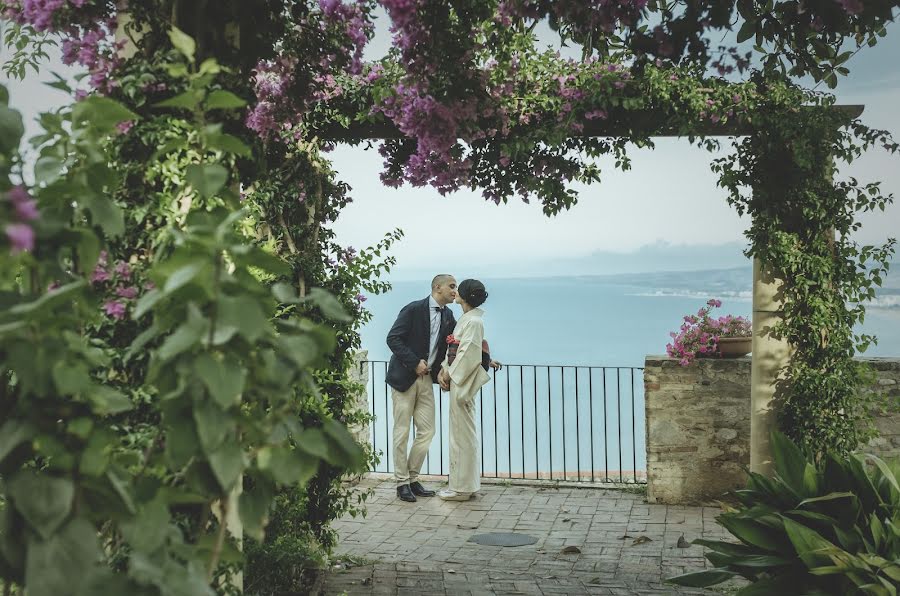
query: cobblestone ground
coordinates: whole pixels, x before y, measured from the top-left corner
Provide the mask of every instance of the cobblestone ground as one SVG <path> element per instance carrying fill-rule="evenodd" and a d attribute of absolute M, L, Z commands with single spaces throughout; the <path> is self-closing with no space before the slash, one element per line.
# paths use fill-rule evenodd
<path fill-rule="evenodd" d="M 615 489 L 542 487 L 484 484 L 476 498 L 467 502 L 445 502 L 435 497 L 408 504 L 397 499 L 392 481 L 368 477 L 359 488 L 374 488 L 374 497 L 368 501 L 367 518 L 343 518 L 334 524 L 341 537 L 337 555 L 347 557 L 349 568 L 329 570 L 321 583 L 320 594 L 408 595 L 551 594 L 709 594 L 715 592 L 681 588 L 661 583 L 666 577 L 707 567 L 702 546 L 678 547 L 696 538 L 723 539 L 729 535 L 715 523 L 717 508 L 649 505 L 642 495 Z M 534 545 L 515 547 L 482 546 L 468 541 L 473 535 L 494 532 L 517 532 L 537 537 Z M 438 483 L 424 483 L 438 489 Z"/>

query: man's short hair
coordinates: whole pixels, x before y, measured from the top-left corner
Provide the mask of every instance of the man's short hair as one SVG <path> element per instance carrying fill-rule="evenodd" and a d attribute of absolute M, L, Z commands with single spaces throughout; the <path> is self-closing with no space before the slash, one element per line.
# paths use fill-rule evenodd
<path fill-rule="evenodd" d="M 445 283 L 450 279 L 454 279 L 452 275 L 448 274 L 438 274 L 432 279 L 431 286 L 432 290 L 436 289 L 439 286 Z"/>

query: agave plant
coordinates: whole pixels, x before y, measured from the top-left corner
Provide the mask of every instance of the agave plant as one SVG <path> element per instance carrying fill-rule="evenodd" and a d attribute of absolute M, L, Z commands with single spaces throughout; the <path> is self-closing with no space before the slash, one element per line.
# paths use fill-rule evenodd
<path fill-rule="evenodd" d="M 684 586 L 707 587 L 735 578 L 744 578 L 752 582 L 738 591 L 741 596 L 757 595 L 856 594 L 896 596 L 900 585 L 900 461 L 887 462 L 872 455 L 858 454 L 847 457 L 828 455 L 817 463 L 781 433 L 774 433 L 772 439 L 775 473 L 773 479 L 750 471 L 747 488 L 735 492 L 741 505 L 720 515 L 716 520 L 741 542 L 735 543 L 698 539 L 693 542 L 708 547 L 707 558 L 716 568 L 671 578 L 669 582 Z"/>

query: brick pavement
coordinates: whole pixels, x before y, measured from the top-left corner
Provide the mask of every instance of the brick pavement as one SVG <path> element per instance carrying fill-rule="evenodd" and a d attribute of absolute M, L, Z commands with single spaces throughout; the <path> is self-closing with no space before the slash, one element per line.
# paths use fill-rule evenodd
<path fill-rule="evenodd" d="M 476 498 L 467 502 L 444 502 L 437 498 L 420 498 L 416 504 L 398 501 L 392 481 L 369 477 L 360 483 L 359 489 L 374 488 L 374 496 L 367 501 L 367 517 L 340 519 L 333 524 L 341 537 L 336 556 L 347 558 L 349 568 L 328 571 L 322 583 L 320 594 L 378 595 L 581 594 L 710 594 L 706 591 L 680 588 L 662 583 L 663 578 L 707 567 L 702 546 L 677 547 L 681 535 L 689 542 L 696 538 L 724 539 L 729 535 L 715 523 L 716 508 L 645 504 L 643 495 L 616 489 L 536 487 L 485 483 Z M 492 532 L 518 532 L 538 537 L 537 544 L 517 547 L 480 546 L 467 540 L 473 535 Z M 439 489 L 437 482 L 424 484 Z"/>

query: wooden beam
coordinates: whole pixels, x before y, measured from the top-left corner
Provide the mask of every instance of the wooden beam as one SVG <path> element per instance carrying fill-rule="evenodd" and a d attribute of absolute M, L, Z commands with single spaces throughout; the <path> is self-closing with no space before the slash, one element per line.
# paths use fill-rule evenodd
<path fill-rule="evenodd" d="M 723 136 L 746 136 L 752 133 L 752 125 L 733 123 L 715 124 L 711 122 L 700 123 L 689 129 L 679 129 L 671 124 L 671 114 L 657 111 L 612 113 L 608 119 L 582 120 L 582 131 L 570 133 L 572 137 L 621 137 L 632 136 L 634 131 L 653 130 L 652 137 Z M 322 140 L 331 141 L 343 141 L 385 139 L 400 139 L 404 136 L 393 123 L 383 119 L 367 123 L 353 123 L 348 128 L 334 124 L 314 133 Z M 830 108 L 844 113 L 849 121 L 858 117 L 863 113 L 864 105 L 838 105 Z M 528 130 L 524 126 L 513 129 L 511 136 L 527 134 Z"/>

